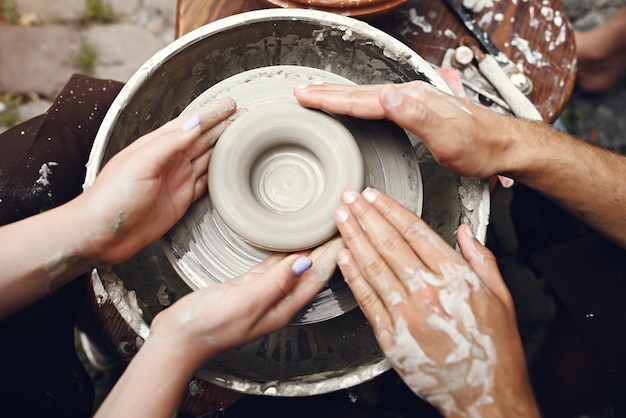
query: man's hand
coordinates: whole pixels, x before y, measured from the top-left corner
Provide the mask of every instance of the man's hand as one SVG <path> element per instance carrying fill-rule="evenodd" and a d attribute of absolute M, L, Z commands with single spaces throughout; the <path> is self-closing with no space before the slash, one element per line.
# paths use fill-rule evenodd
<path fill-rule="evenodd" d="M 351 85 L 313 84 L 296 88 L 294 93 L 299 102 L 304 106 L 321 109 L 332 113 L 343 114 L 365 119 L 388 119 L 421 138 L 440 164 L 459 174 L 476 179 L 484 179 L 500 173 L 510 166 L 508 160 L 513 141 L 505 134 L 515 128 L 517 119 L 496 114 L 462 99 L 444 93 L 426 82 L 416 81 L 402 84 L 374 85 L 355 86 Z"/>
<path fill-rule="evenodd" d="M 335 219 L 347 249 L 338 253 L 338 265 L 372 327 L 382 349 L 397 372 L 414 392 L 440 410 L 446 416 L 483 417 L 494 416 L 539 417 L 526 374 L 525 359 L 517 329 L 512 299 L 500 275 L 494 256 L 473 237 L 469 226 L 461 225 L 457 237 L 462 254 L 457 253 L 421 219 L 390 198 L 375 190 L 368 189 L 361 194 L 350 189 L 342 195 L 343 205 L 336 210 Z"/>

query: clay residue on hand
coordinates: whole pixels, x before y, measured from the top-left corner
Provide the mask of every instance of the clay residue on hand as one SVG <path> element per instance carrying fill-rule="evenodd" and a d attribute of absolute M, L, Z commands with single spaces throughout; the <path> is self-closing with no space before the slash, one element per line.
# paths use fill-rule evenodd
<path fill-rule="evenodd" d="M 111 231 L 115 234 L 119 233 L 122 229 L 124 225 L 124 213 L 121 209 L 115 217 L 112 222 L 110 226 Z"/>
<path fill-rule="evenodd" d="M 75 255 L 62 252 L 53 257 L 44 264 L 44 268 L 49 277 L 48 287 L 46 293 L 49 293 L 61 287 L 69 280 L 74 277 L 68 277 L 67 272 L 73 272 L 78 270 L 87 264 L 85 258 Z"/>
<path fill-rule="evenodd" d="M 392 330 L 383 330 L 379 338 L 391 338 L 392 347 L 386 350 L 386 356 L 398 371 L 405 382 L 414 392 L 433 404 L 447 415 L 457 413 L 464 416 L 479 417 L 477 407 L 493 402 L 492 393 L 494 382 L 494 366 L 497 360 L 495 346 L 490 336 L 480 331 L 470 300 L 472 293 L 484 291 L 480 280 L 469 267 L 448 263 L 440 265 L 441 277 L 434 281 L 432 274 L 424 272 L 415 272 L 413 280 L 423 279 L 423 283 L 419 285 L 413 283 L 414 289 L 432 287 L 438 294 L 437 301 L 424 301 L 433 304 L 430 315 L 426 320 L 426 325 L 434 332 L 447 337 L 447 344 L 441 345 L 436 356 L 430 355 L 411 333 L 405 318 L 399 318 Z M 407 273 L 412 269 L 406 269 Z"/>

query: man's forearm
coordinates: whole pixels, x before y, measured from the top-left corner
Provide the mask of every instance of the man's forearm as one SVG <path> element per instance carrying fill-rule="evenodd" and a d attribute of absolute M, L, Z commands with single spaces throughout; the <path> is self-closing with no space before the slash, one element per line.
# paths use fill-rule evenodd
<path fill-rule="evenodd" d="M 516 129 L 519 148 L 515 150 L 516 159 L 511 171 L 505 173 L 541 193 L 622 247 L 626 249 L 626 157 L 611 151 L 591 145 L 544 124 L 524 122 L 521 129 Z"/>

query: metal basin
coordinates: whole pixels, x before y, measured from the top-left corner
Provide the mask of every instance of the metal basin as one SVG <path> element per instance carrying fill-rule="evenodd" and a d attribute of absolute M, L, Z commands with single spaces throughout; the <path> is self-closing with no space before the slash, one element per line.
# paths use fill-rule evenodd
<path fill-rule="evenodd" d="M 106 116 L 96 139 L 89 162 L 85 184 L 89 186 L 104 163 L 135 139 L 174 118 L 205 90 L 228 77 L 255 68 L 278 65 L 308 66 L 331 72 L 359 84 L 366 84 L 425 80 L 450 93 L 448 85 L 426 62 L 402 43 L 365 23 L 343 16 L 318 11 L 291 9 L 271 9 L 246 13 L 221 20 L 187 34 L 156 54 L 137 71 L 120 93 Z M 352 309 L 322 322 L 293 325 L 212 360 L 198 372 L 198 376 L 208 382 L 245 393 L 279 396 L 305 396 L 325 393 L 351 387 L 381 374 L 390 367 L 379 349 L 370 327 L 359 309 Z M 141 338 L 147 338 L 149 324 L 156 314 L 191 290 L 172 266 L 157 241 L 127 262 L 98 270 L 107 291 L 122 295 L 113 302 L 128 325 Z M 461 222 L 469 222 L 480 239 L 484 239 L 489 209 L 487 189 L 483 183 L 458 177 L 437 165 L 419 139 L 407 133 L 418 159 L 423 188 L 422 217 L 451 244 L 455 243 L 454 233 Z"/>

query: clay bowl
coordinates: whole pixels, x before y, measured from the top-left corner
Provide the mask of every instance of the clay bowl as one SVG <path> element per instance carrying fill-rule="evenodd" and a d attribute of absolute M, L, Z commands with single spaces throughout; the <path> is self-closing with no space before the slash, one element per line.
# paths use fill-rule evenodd
<path fill-rule="evenodd" d="M 319 69 L 358 84 L 367 84 L 424 80 L 450 93 L 448 85 L 429 65 L 409 48 L 390 36 L 360 21 L 334 13 L 306 10 L 277 8 L 252 12 L 223 19 L 185 35 L 156 54 L 141 67 L 124 87 L 109 110 L 97 135 L 88 165 L 85 186 L 90 187 L 103 164 L 135 139 L 174 118 L 207 90 L 232 76 L 257 68 L 288 65 Z M 199 381 L 207 382 L 242 393 L 278 396 L 307 396 L 345 389 L 370 379 L 390 369 L 366 320 L 359 309 L 338 309 L 344 313 L 325 320 L 297 322 L 281 330 L 211 360 L 197 374 Z M 168 257 L 161 240 L 149 246 L 130 260 L 119 265 L 100 267 L 94 271 L 92 285 L 96 307 L 112 303 L 123 323 L 134 334 L 118 338 L 118 345 L 130 355 L 148 335 L 149 324 L 156 314 L 192 290 Z M 438 166 L 419 139 L 393 125 L 411 145 L 410 152 L 418 161 L 423 193 L 422 217 L 451 244 L 455 244 L 455 231 L 461 222 L 470 222 L 479 238 L 484 239 L 489 210 L 487 189 L 483 183 L 459 177 Z M 177 240 L 172 254 L 176 260 L 184 260 L 190 256 L 189 247 L 207 243 Z M 186 218 L 193 218 L 192 211 L 207 211 L 206 207 L 194 204 Z M 335 298 L 327 298 L 336 305 L 343 303 Z M 264 257 L 264 251 L 256 250 L 259 258 Z M 195 223 L 193 227 L 201 230 L 205 226 Z M 109 333 L 115 335 L 118 329 L 109 328 Z M 225 231 L 224 225 L 215 225 L 218 230 Z M 370 175 L 364 170 L 366 185 Z M 210 202 L 208 195 L 203 201 Z"/>
<path fill-rule="evenodd" d="M 407 0 L 263 0 L 266 4 L 286 8 L 306 8 L 340 14 L 344 16 L 356 17 L 370 21 L 384 17 L 403 5 L 407 3 Z"/>
<path fill-rule="evenodd" d="M 213 206 L 231 229 L 251 245 L 273 251 L 292 252 L 316 247 L 336 235 L 336 229 L 333 219 L 333 211 L 340 203 L 339 196 L 345 188 L 363 189 L 363 163 L 359 147 L 351 133 L 340 121 L 325 113 L 305 108 L 292 102 L 277 102 L 255 107 L 237 119 L 223 134 L 215 147 L 209 171 L 209 192 Z"/>

